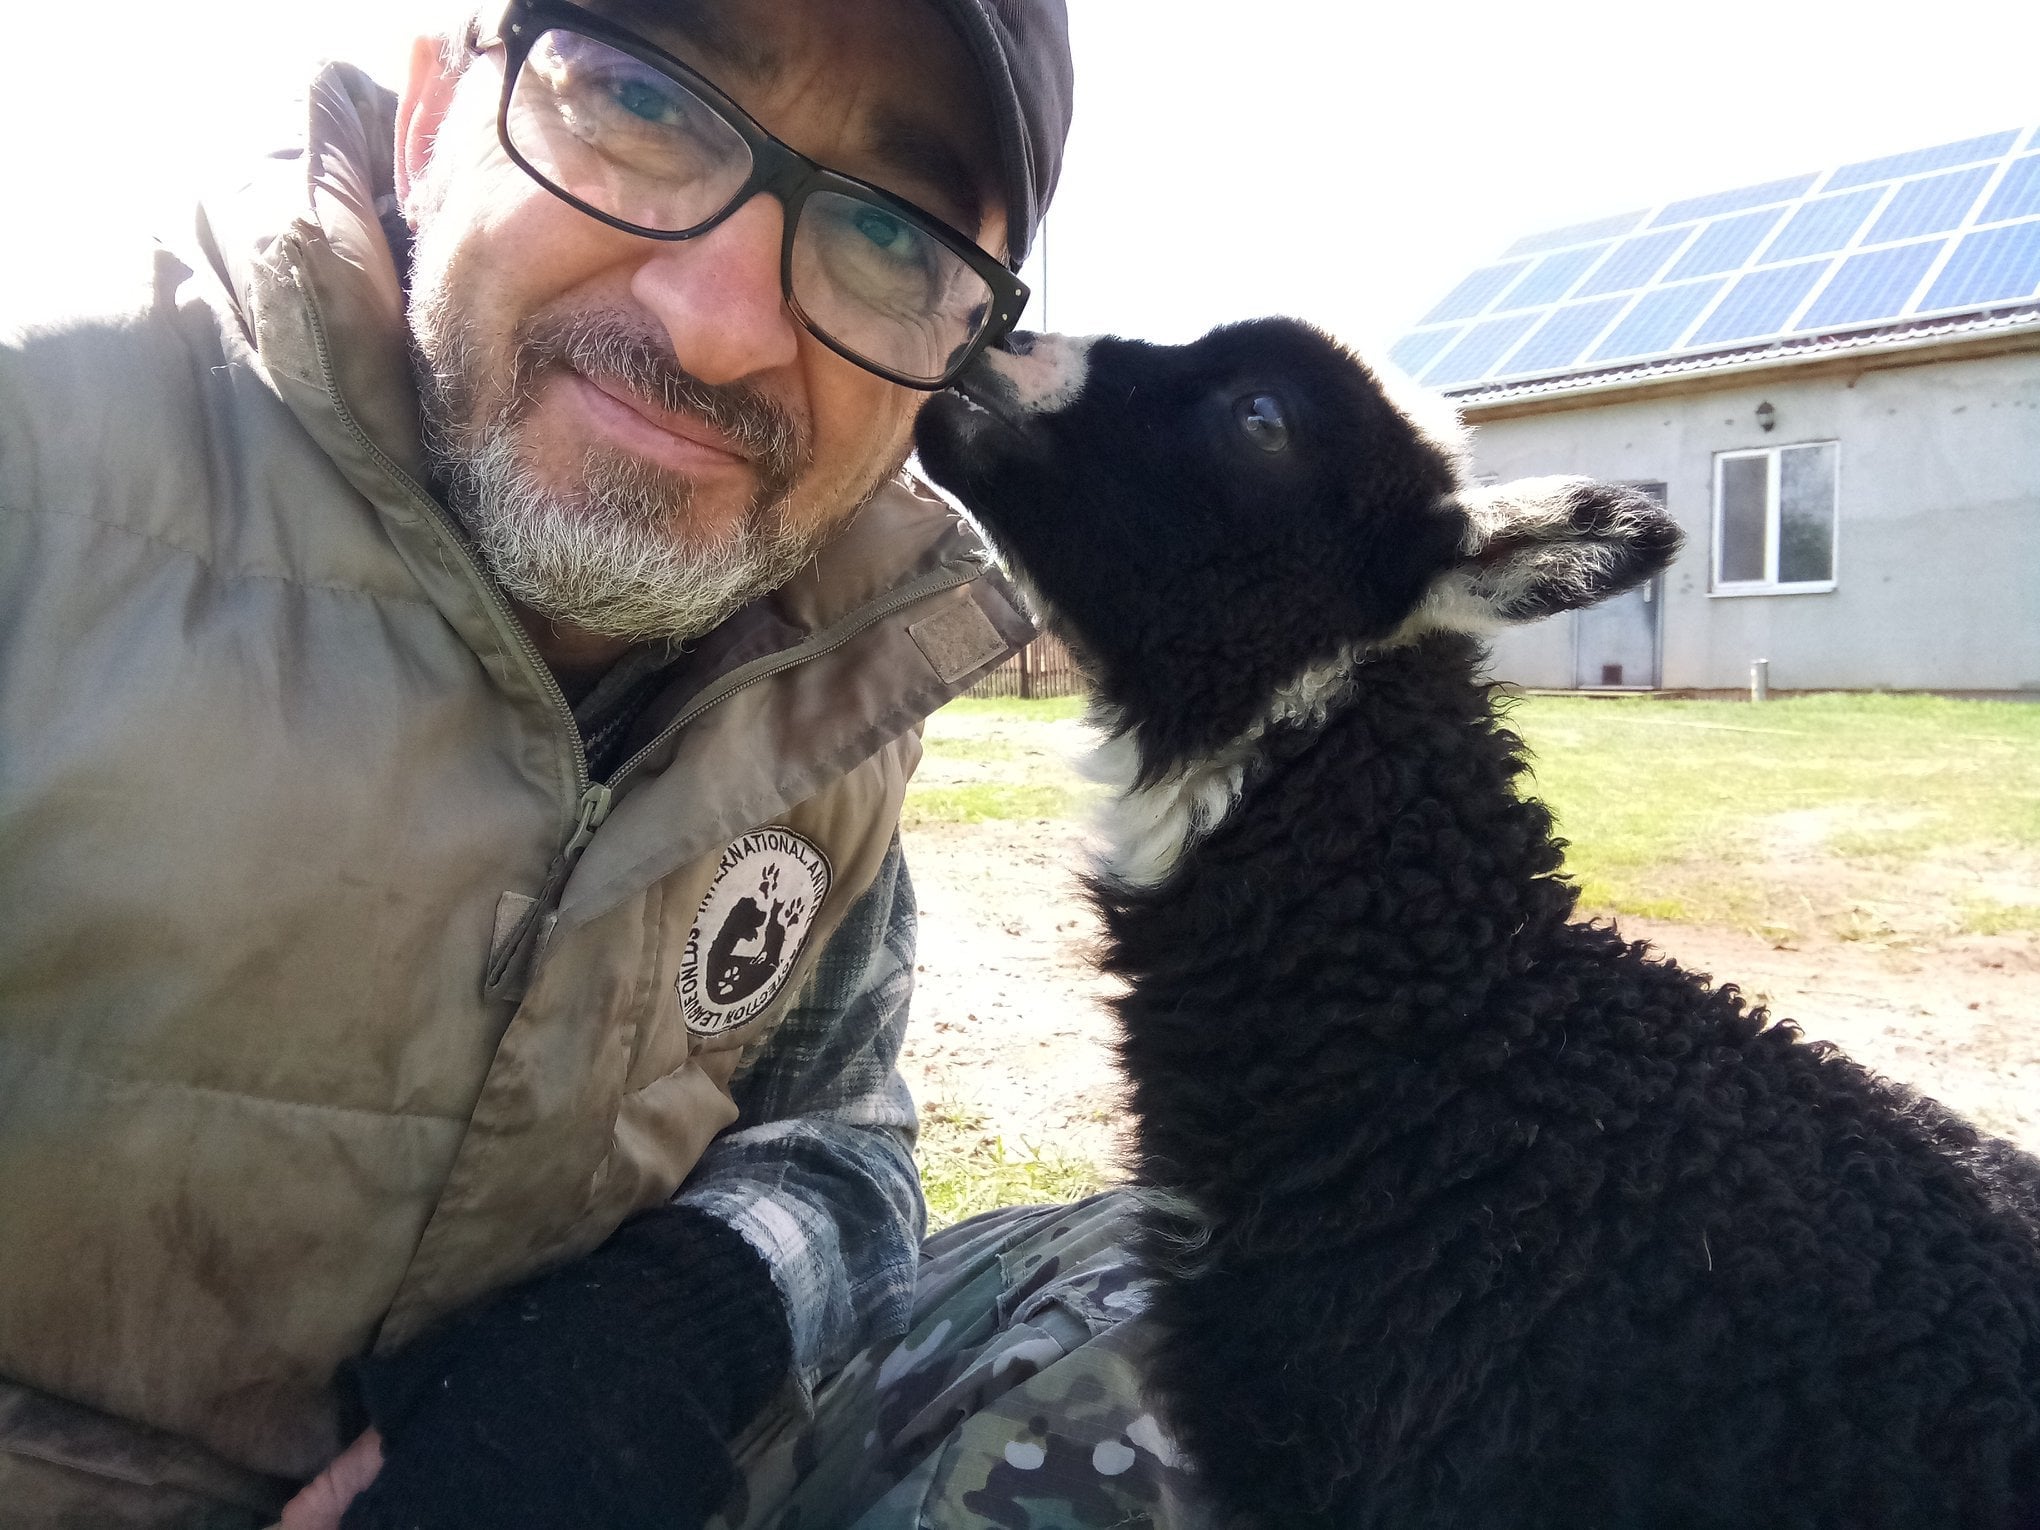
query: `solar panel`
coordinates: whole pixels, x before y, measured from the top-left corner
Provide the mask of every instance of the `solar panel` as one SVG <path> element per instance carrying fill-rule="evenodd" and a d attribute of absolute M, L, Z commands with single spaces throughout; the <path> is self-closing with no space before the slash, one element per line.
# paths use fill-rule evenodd
<path fill-rule="evenodd" d="M 1659 288 L 1645 294 L 1594 352 L 1594 360 L 1618 360 L 1670 350 L 1725 282 L 1718 278 L 1674 287 Z"/>
<path fill-rule="evenodd" d="M 1907 182 L 1898 187 L 1890 203 L 1866 236 L 1866 243 L 1881 243 L 1950 230 L 1961 226 L 1993 172 L 1993 166 L 1979 166 L 1969 169 Z"/>
<path fill-rule="evenodd" d="M 1643 212 L 1634 212 L 1531 235 L 1519 240 L 1502 253 L 1505 258 L 1540 253 L 1545 251 L 1618 237 L 1632 231 L 1645 216 Z"/>
<path fill-rule="evenodd" d="M 1603 262 L 1578 289 L 1577 295 L 1583 297 L 1635 290 L 1652 282 L 1690 235 L 1690 229 L 1677 229 L 1642 235 L 1615 245 Z"/>
<path fill-rule="evenodd" d="M 2011 151 L 2019 136 L 2018 129 L 2002 132 L 1846 165 L 1830 174 L 1823 189 L 1830 191 L 2000 158 Z"/>
<path fill-rule="evenodd" d="M 1844 261 L 1799 322 L 1798 330 L 1821 329 L 1879 319 L 1895 318 L 1905 310 L 1923 277 L 1947 241 L 1935 240 L 1859 254 Z"/>
<path fill-rule="evenodd" d="M 1476 271 L 1463 280 L 1423 319 L 1424 324 L 1472 317 L 1483 311 L 1528 266 L 1527 260 L 1489 267 Z"/>
<path fill-rule="evenodd" d="M 1735 270 L 1744 266 L 1783 216 L 1782 208 L 1719 219 L 1705 226 L 1695 240 L 1666 275 L 1668 281 Z"/>
<path fill-rule="evenodd" d="M 1627 298 L 1615 297 L 1561 307 L 1550 314 L 1541 325 L 1506 362 L 1503 373 L 1532 373 L 1559 370 L 1571 365 L 1627 304 Z"/>
<path fill-rule="evenodd" d="M 1807 174 L 1667 204 L 1650 223 L 1654 227 L 1672 225 L 1714 215 L 1797 200 L 1809 191 L 1817 177 Z"/>
<path fill-rule="evenodd" d="M 2040 214 L 2040 154 L 2016 160 L 2007 168 L 2004 178 L 1980 216 L 1979 221 L 1988 223 Z"/>
<path fill-rule="evenodd" d="M 1760 270 L 1744 274 L 1692 337 L 1692 343 L 1698 345 L 1769 336 L 1782 330 L 1831 263 L 1823 259 Z"/>
<path fill-rule="evenodd" d="M 1866 189 L 1806 202 L 1796 209 L 1762 256 L 1765 261 L 1785 260 L 1840 250 L 1852 240 L 1885 194 L 1881 189 Z"/>
<path fill-rule="evenodd" d="M 1741 352 L 1828 331 L 1887 326 L 1921 315 L 2040 302 L 2040 129 L 2005 131 L 1847 165 L 1829 174 L 1789 177 L 1531 235 L 1459 283 L 1391 352 L 1397 362 L 1434 385 L 1460 390 L 1490 379 L 1540 377 L 1712 351 Z"/>
<path fill-rule="evenodd" d="M 1976 304 L 2015 301 L 2040 296 L 2040 221 L 2001 227 L 1971 234 L 1962 241 L 1919 306 L 1924 310 L 1964 307 Z"/>
<path fill-rule="evenodd" d="M 1581 274 L 1601 255 L 1603 247 L 1596 245 L 1546 256 L 1510 290 L 1505 298 L 1496 305 L 1497 312 L 1548 305 L 1562 298 L 1572 287 Z"/>
<path fill-rule="evenodd" d="M 1422 378 L 1433 387 L 1473 380 L 1484 375 L 1506 354 L 1536 321 L 1535 314 L 1519 314 L 1485 321 L 1470 328 Z"/>
<path fill-rule="evenodd" d="M 1424 369 L 1460 332 L 1456 327 L 1430 331 L 1419 331 L 1405 336 L 1389 350 L 1389 359 L 1409 377 L 1418 377 Z"/>

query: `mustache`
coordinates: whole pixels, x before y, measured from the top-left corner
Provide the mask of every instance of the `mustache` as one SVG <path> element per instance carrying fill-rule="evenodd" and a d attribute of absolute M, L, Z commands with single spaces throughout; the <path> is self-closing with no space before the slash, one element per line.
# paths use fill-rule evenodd
<path fill-rule="evenodd" d="M 761 389 L 744 383 L 712 385 L 695 377 L 680 364 L 664 332 L 611 312 L 535 314 L 518 327 L 515 350 L 515 396 L 518 408 L 529 402 L 538 377 L 559 366 L 617 385 L 667 412 L 693 414 L 727 437 L 758 468 L 766 498 L 781 492 L 805 470 L 812 456 L 811 441 L 791 412 Z"/>

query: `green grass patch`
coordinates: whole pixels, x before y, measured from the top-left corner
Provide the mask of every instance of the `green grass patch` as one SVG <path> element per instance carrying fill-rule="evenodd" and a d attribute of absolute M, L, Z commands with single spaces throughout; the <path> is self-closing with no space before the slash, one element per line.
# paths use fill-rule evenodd
<path fill-rule="evenodd" d="M 1982 855 L 2040 855 L 2040 706 L 1913 697 L 1825 695 L 1764 704 L 1537 697 L 1516 704 L 1511 719 L 1534 753 L 1533 791 L 1551 806 L 1570 845 L 1569 862 L 1588 905 L 1622 912 L 1787 930 L 1813 925 L 1846 935 L 1874 878 L 1916 881 L 1921 900 L 1940 901 L 1942 926 L 1956 924 L 1960 898 L 1926 873 Z"/>
<path fill-rule="evenodd" d="M 1070 758 L 1087 737 L 1075 724 L 1085 710 L 1082 697 L 1040 700 L 964 699 L 951 703 L 927 722 L 925 762 L 908 791 L 903 817 L 906 827 L 1082 817 L 1100 790 L 1077 775 Z"/>
<path fill-rule="evenodd" d="M 983 1212 L 1010 1205 L 1072 1202 L 1104 1189 L 1105 1177 L 1096 1165 L 1027 1144 L 1013 1144 L 997 1134 L 987 1133 L 983 1116 L 953 1107 L 924 1106 L 916 1156 L 928 1209 L 931 1232 Z"/>
<path fill-rule="evenodd" d="M 1961 926 L 1964 933 L 1991 935 L 2040 933 L 2040 906 L 2018 904 L 2010 905 L 1983 900 L 1964 905 Z"/>
<path fill-rule="evenodd" d="M 947 704 L 937 715 L 939 719 L 950 720 L 981 718 L 1015 722 L 1042 722 L 1075 720 L 1084 716 L 1088 703 L 1086 697 L 1072 697 L 1026 700 L 1011 698 L 960 698 Z"/>
<path fill-rule="evenodd" d="M 1001 782 L 918 786 L 909 792 L 901 822 L 909 829 L 944 823 L 974 823 L 999 820 L 1065 819 L 1076 815 L 1086 797 L 1080 788 L 1051 783 Z"/>
<path fill-rule="evenodd" d="M 1932 697 L 1834 694 L 1753 704 L 1538 696 L 1513 703 L 1509 718 L 1531 749 L 1534 773 L 1525 786 L 1550 805 L 1569 844 L 1569 866 L 1588 908 L 1653 918 L 1744 927 L 1780 939 L 1814 931 L 1850 940 L 2031 931 L 2040 897 L 2040 705 L 1958 701 Z M 959 700 L 929 720 L 926 764 L 907 797 L 908 826 L 1083 817 L 1099 793 L 1070 767 L 1082 700 Z"/>

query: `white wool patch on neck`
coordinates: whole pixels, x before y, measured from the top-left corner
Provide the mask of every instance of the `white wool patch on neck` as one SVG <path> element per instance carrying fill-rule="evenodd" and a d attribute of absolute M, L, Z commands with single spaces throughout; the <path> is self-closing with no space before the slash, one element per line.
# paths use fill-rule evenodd
<path fill-rule="evenodd" d="M 1360 659 L 1359 650 L 1349 648 L 1303 672 L 1275 692 L 1263 713 L 1240 735 L 1206 759 L 1181 768 L 1153 785 L 1136 786 L 1140 757 L 1137 729 L 1118 724 L 1108 711 L 1093 715 L 1092 723 L 1107 736 L 1081 768 L 1087 778 L 1115 789 L 1097 817 L 1096 871 L 1103 877 L 1130 888 L 1154 887 L 1164 881 L 1190 846 L 1213 832 L 1237 804 L 1262 737 L 1277 726 L 1321 727 L 1334 703 L 1348 688 Z"/>

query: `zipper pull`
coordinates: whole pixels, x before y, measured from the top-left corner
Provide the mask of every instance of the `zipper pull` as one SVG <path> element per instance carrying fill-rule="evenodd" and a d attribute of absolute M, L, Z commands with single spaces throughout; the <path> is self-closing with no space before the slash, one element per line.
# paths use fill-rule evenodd
<path fill-rule="evenodd" d="M 614 793 L 608 785 L 592 784 L 584 791 L 579 802 L 574 833 L 551 867 L 545 884 L 536 898 L 531 900 L 513 930 L 495 949 L 485 967 L 483 989 L 486 998 L 521 1000 L 531 964 L 548 933 L 567 879 L 582 853 L 611 811 Z"/>
<path fill-rule="evenodd" d="M 611 788 L 603 784 L 591 784 L 581 797 L 575 831 L 563 851 L 563 858 L 570 864 L 591 841 L 595 832 L 606 820 L 612 807 L 613 795 Z"/>

